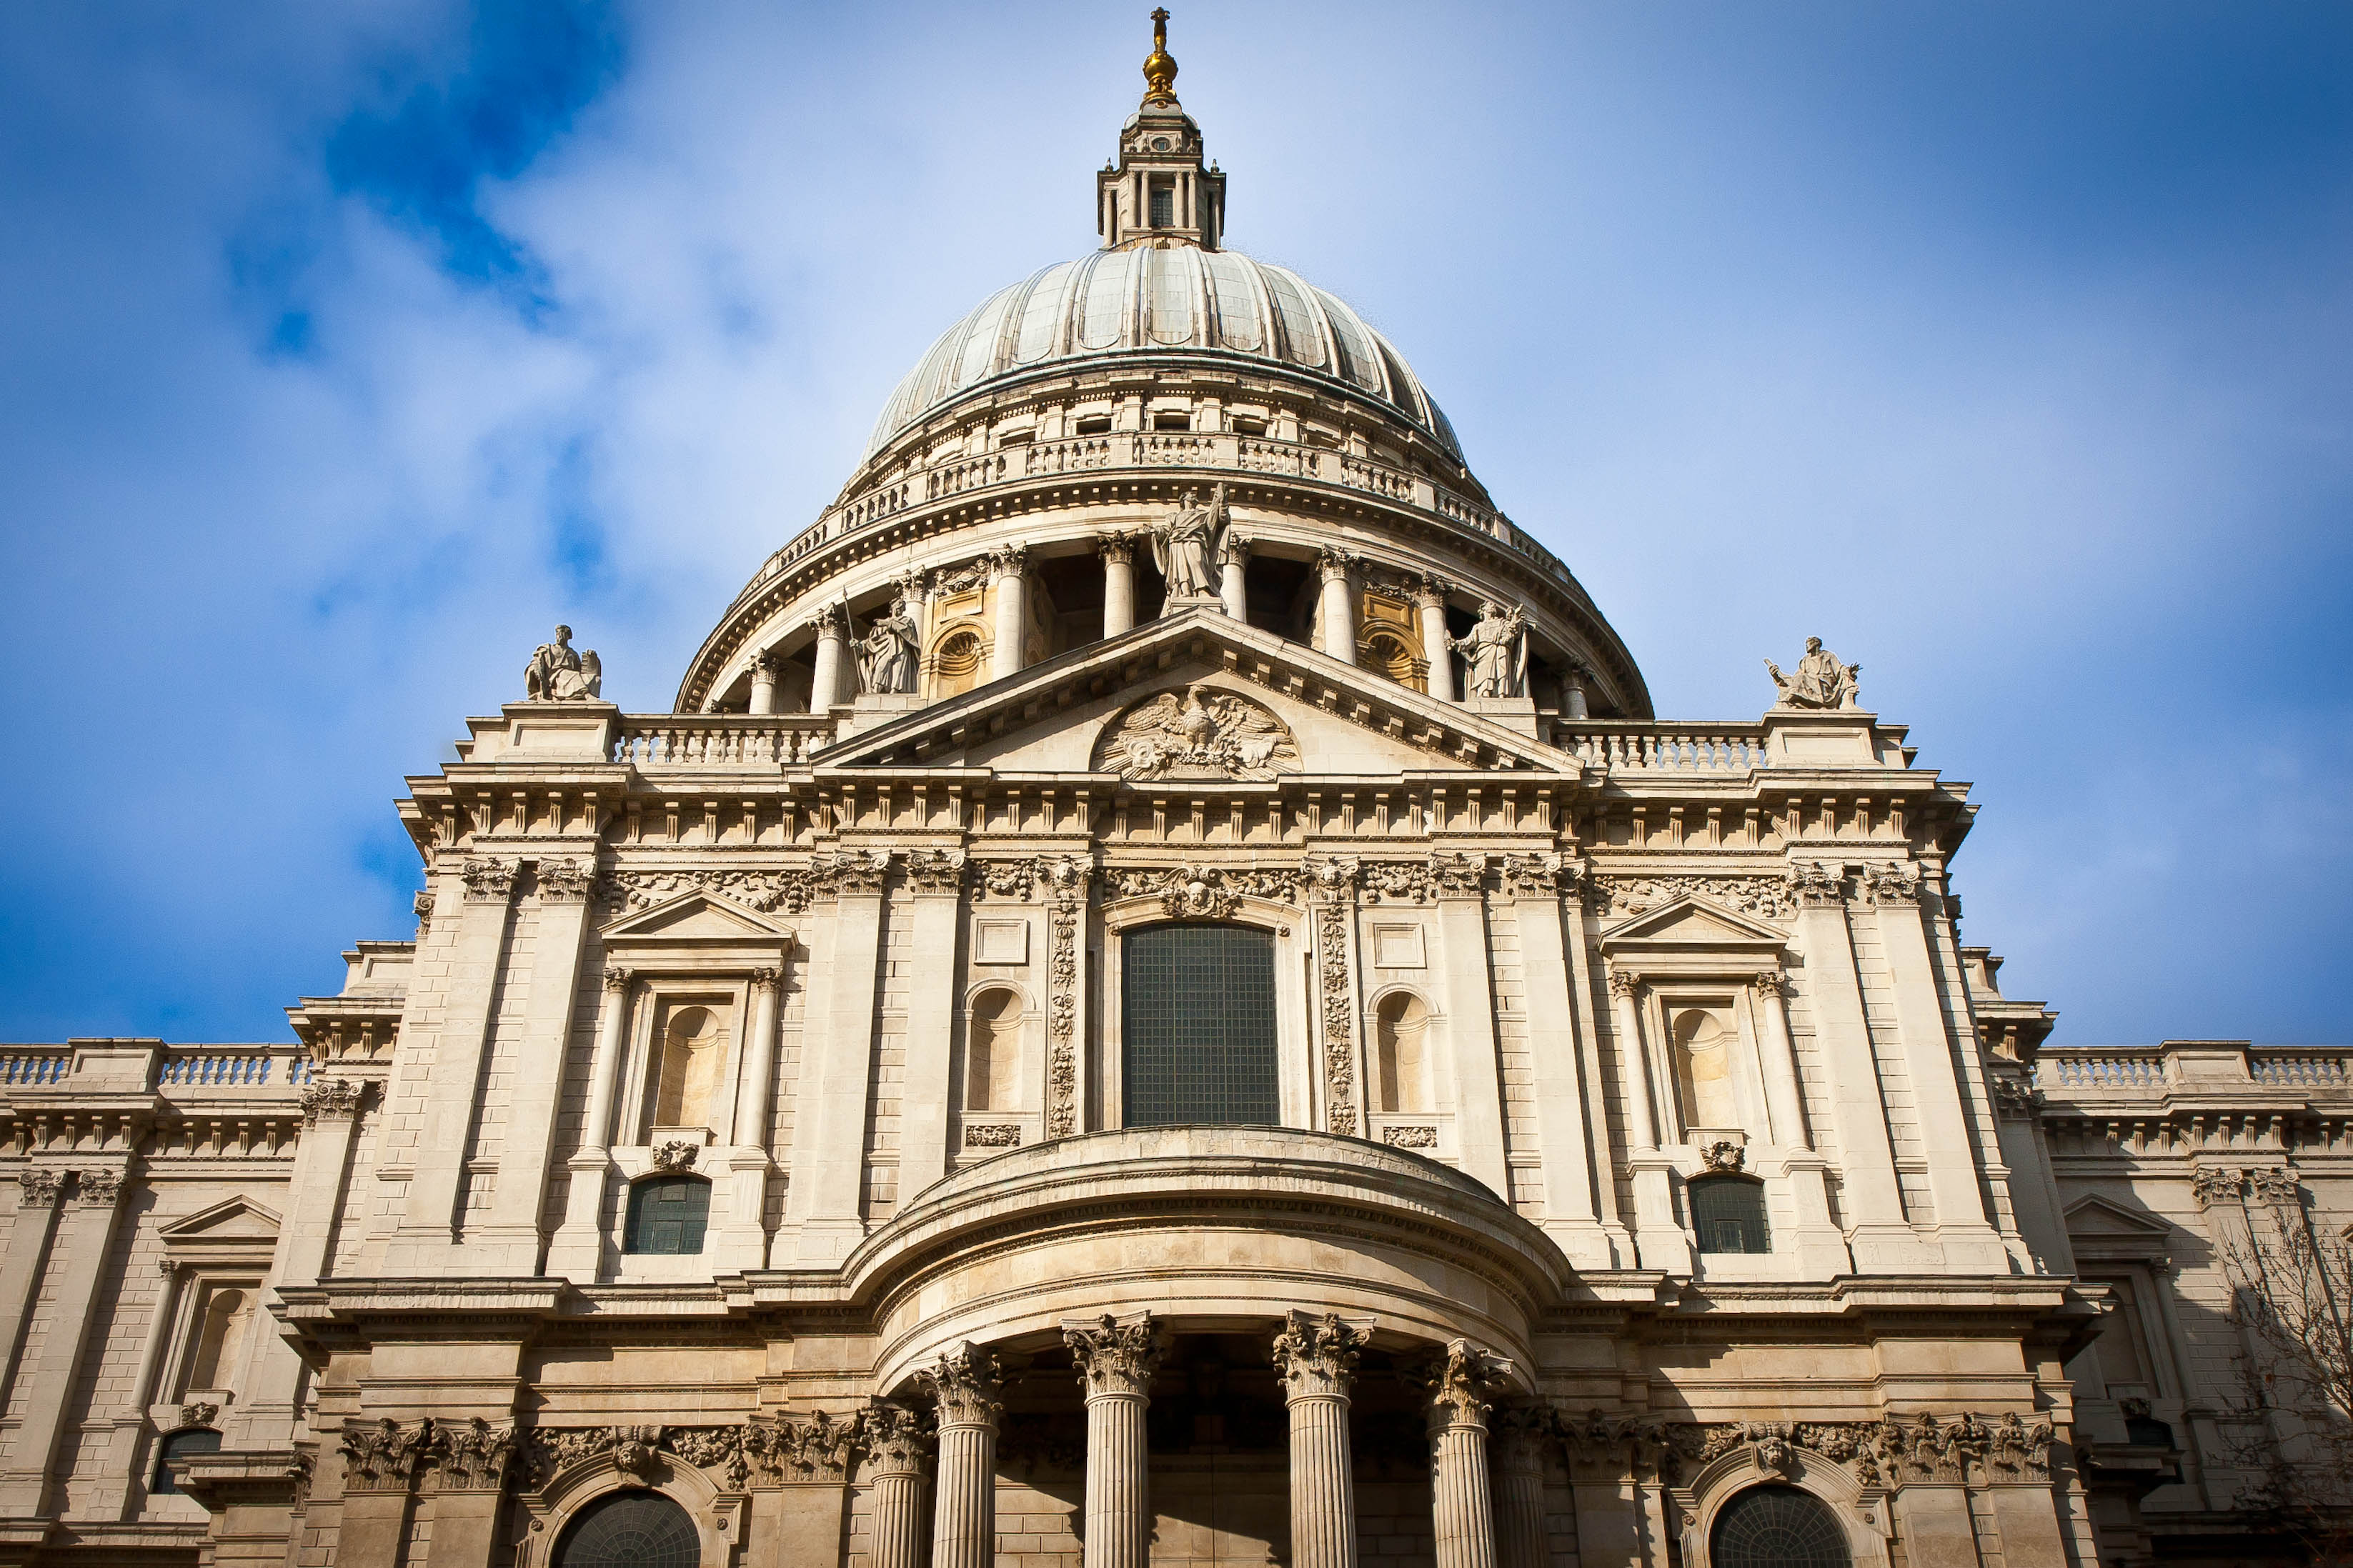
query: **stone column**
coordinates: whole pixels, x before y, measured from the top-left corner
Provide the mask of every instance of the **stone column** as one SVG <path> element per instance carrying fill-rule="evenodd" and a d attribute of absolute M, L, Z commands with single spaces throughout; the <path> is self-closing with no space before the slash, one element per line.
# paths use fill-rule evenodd
<path fill-rule="evenodd" d="M 1351 1384 L 1366 1332 L 1331 1312 L 1319 1317 L 1293 1310 L 1272 1346 L 1273 1362 L 1284 1391 L 1289 1421 L 1292 1568 L 1355 1568 L 1358 1556 L 1348 1426 Z"/>
<path fill-rule="evenodd" d="M 1026 547 L 1016 545 L 998 550 L 989 557 L 994 599 L 994 639 L 992 647 L 991 679 L 1002 679 L 1018 672 L 1025 664 L 1025 647 L 1029 620 L 1028 586 L 1026 577 Z"/>
<path fill-rule="evenodd" d="M 995 1461 L 1001 1385 L 992 1353 L 966 1341 L 917 1374 L 937 1405 L 936 1487 L 931 1568 L 992 1568 L 995 1562 Z"/>
<path fill-rule="evenodd" d="M 1327 655 L 1353 665 L 1356 660 L 1354 592 L 1351 579 L 1355 558 L 1344 550 L 1326 549 L 1319 553 L 1321 647 Z"/>
<path fill-rule="evenodd" d="M 1099 548 L 1104 569 L 1104 602 L 1103 636 L 1107 638 L 1131 630 L 1135 623 L 1133 559 L 1134 542 L 1128 534 L 1114 531 L 1099 537 Z"/>
<path fill-rule="evenodd" d="M 740 1079 L 733 1142 L 739 1145 L 765 1149 L 771 1133 L 780 994 L 784 971 L 778 966 L 756 968 L 750 974 L 752 1007 L 744 1068 Z"/>
<path fill-rule="evenodd" d="M 546 1272 L 581 1284 L 596 1282 L 602 1259 L 602 1203 L 609 1173 L 609 1149 L 614 1109 L 630 1014 L 632 970 L 614 965 L 604 970 L 598 1028 L 580 1145 L 567 1159 L 569 1180 L 565 1217 L 550 1247 Z"/>
<path fill-rule="evenodd" d="M 1654 1152 L 1660 1147 L 1655 1111 L 1640 1026 L 1639 994 L 1641 980 L 1639 973 L 1612 966 L 1608 974 L 1619 1046 L 1620 1086 L 1627 1103 L 1629 1132 L 1636 1152 Z"/>
<path fill-rule="evenodd" d="M 1445 587 L 1432 579 L 1426 579 L 1414 595 L 1425 656 L 1429 665 L 1429 694 L 1449 702 L 1460 702 L 1461 695 L 1454 679 L 1448 626 L 1445 618 Z"/>
<path fill-rule="evenodd" d="M 1428 1422 L 1432 1463 L 1433 1524 L 1436 1568 L 1496 1568 L 1494 1519 L 1488 1463 L 1486 1419 L 1493 1393 L 1505 1383 L 1511 1364 L 1462 1339 L 1455 1339 L 1423 1373 L 1429 1397 Z"/>
<path fill-rule="evenodd" d="M 1155 1323 L 1147 1312 L 1122 1320 L 1107 1314 L 1093 1322 L 1064 1325 L 1063 1332 L 1084 1385 L 1087 1431 L 1083 1568 L 1147 1568 L 1154 1516 L 1150 1506 L 1145 1419 L 1151 1379 L 1164 1352 L 1155 1336 Z"/>
<path fill-rule="evenodd" d="M 1610 1266 L 1610 1247 L 1594 1202 L 1596 1163 L 1587 1134 L 1585 1091 L 1580 1083 L 1577 1011 L 1567 1005 L 1575 985 L 1563 929 L 1563 861 L 1556 853 L 1506 856 L 1502 871 L 1515 904 L 1524 974 L 1528 994 L 1528 1046 L 1534 1071 L 1538 1134 L 1544 1161 L 1545 1226 L 1579 1268 L 1606 1268 Z"/>
<path fill-rule="evenodd" d="M 441 1568 L 484 1568 L 497 1557 L 500 1544 L 498 1526 L 506 1472 L 516 1445 L 515 1429 L 511 1422 L 492 1422 L 478 1416 L 466 1421 L 436 1420 L 432 1456 L 436 1474 L 432 1505 L 431 1561 Z"/>
<path fill-rule="evenodd" d="M 814 654 L 814 669 L 809 707 L 811 712 L 823 713 L 832 706 L 848 700 L 843 676 L 849 663 L 846 649 L 846 617 L 843 606 L 829 605 L 820 607 L 816 616 L 817 639 Z"/>
<path fill-rule="evenodd" d="M 751 666 L 750 713 L 761 715 L 773 714 L 778 711 L 776 697 L 778 660 L 773 652 L 764 651 L 754 656 Z"/>
<path fill-rule="evenodd" d="M 762 1268 L 766 1266 L 765 1202 L 771 1162 L 766 1147 L 773 1119 L 773 1091 L 782 969 L 771 966 L 754 969 L 750 975 L 751 1005 L 726 1158 L 728 1213 L 717 1221 L 710 1245 L 722 1268 Z"/>
<path fill-rule="evenodd" d="M 1782 974 L 1778 967 L 1756 973 L 1750 982 L 1765 1038 L 1761 1042 L 1772 1142 L 1787 1149 L 1810 1149 L 1813 1146 L 1807 1131 L 1793 1037 L 1788 1025 Z"/>
<path fill-rule="evenodd" d="M 864 1459 L 862 1468 L 872 1492 L 872 1568 L 923 1568 L 923 1552 L 929 1539 L 927 1484 L 923 1467 L 932 1446 L 914 1412 L 899 1405 L 877 1402 L 863 1413 Z"/>
<path fill-rule="evenodd" d="M 1548 1411 L 1539 1406 L 1519 1405 L 1499 1411 L 1493 1421 L 1496 1486 L 1495 1517 L 1497 1568 L 1549 1568 L 1550 1558 L 1545 1491 L 1544 1453 L 1553 1431 Z"/>
<path fill-rule="evenodd" d="M 1221 564 L 1219 584 L 1219 594 L 1226 616 L 1240 621 L 1247 621 L 1247 570 L 1250 550 L 1248 542 L 1233 536 L 1229 530 Z"/>
<path fill-rule="evenodd" d="M 51 1248 L 50 1263 L 56 1280 L 51 1304 L 52 1318 L 37 1360 L 20 1369 L 15 1386 L 21 1391 L 23 1417 L 0 1471 L 0 1515 L 16 1519 L 48 1512 L 49 1470 L 55 1461 L 73 1389 L 97 1318 L 93 1309 L 121 1212 L 127 1162 L 118 1156 L 115 1162 L 75 1170 L 73 1205 Z"/>
<path fill-rule="evenodd" d="M 1639 997 L 1641 977 L 1632 971 L 1611 968 L 1609 979 L 1613 998 L 1620 1054 L 1621 1087 L 1628 1110 L 1629 1135 L 1634 1145 L 1629 1154 L 1636 1207 L 1633 1225 L 1638 1258 L 1641 1268 L 1687 1274 L 1691 1267 L 1691 1240 L 1674 1217 L 1670 1180 L 1672 1163 L 1661 1152 L 1657 1102 L 1641 1032 Z"/>

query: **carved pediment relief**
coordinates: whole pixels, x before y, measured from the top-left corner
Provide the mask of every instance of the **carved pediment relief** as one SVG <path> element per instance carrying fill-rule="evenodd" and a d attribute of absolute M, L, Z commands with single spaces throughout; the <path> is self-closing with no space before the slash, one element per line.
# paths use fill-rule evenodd
<path fill-rule="evenodd" d="M 1290 729 L 1260 701 L 1219 689 L 1194 683 L 1179 693 L 1166 690 L 1132 705 L 1105 726 L 1095 750 L 1093 771 L 1116 773 L 1127 781 L 1198 779 L 1264 780 L 1300 770 L 1300 752 Z"/>

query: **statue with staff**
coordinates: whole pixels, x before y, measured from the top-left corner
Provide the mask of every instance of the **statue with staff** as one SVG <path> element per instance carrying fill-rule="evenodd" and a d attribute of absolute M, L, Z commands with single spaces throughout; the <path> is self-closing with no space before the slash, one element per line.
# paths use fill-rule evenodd
<path fill-rule="evenodd" d="M 1219 596 L 1221 545 L 1229 521 L 1226 503 L 1226 487 L 1221 483 L 1214 487 L 1208 505 L 1200 504 L 1198 489 L 1187 489 L 1175 515 L 1150 531 L 1154 561 L 1163 574 L 1167 587 L 1166 614 L 1187 600 L 1215 600 Z"/>

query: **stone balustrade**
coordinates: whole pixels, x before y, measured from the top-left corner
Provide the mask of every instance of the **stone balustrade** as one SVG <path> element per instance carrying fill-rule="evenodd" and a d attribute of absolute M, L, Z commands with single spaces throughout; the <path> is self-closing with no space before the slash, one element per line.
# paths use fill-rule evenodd
<path fill-rule="evenodd" d="M 2232 1087 L 2297 1089 L 2320 1098 L 2353 1097 L 2353 1047 L 2255 1047 L 2244 1042 L 2168 1041 L 2153 1047 L 2043 1047 L 2034 1067 L 2034 1086 L 2049 1096 L 2066 1099 L 2146 1098 L 2227 1090 Z"/>
<path fill-rule="evenodd" d="M 1566 720 L 1551 725 L 1550 743 L 1590 765 L 1617 771 L 1737 774 L 1768 764 L 1762 724 L 1734 721 L 1699 725 L 1627 721 Z"/>
<path fill-rule="evenodd" d="M 773 765 L 803 762 L 835 738 L 835 726 L 830 715 L 801 713 L 765 715 L 706 714 L 627 716 L 620 721 L 609 760 L 646 769 L 698 769 Z"/>
<path fill-rule="evenodd" d="M 297 1090 L 311 1080 L 311 1059 L 307 1047 L 295 1043 L 185 1047 L 166 1045 L 156 1039 L 77 1039 L 62 1045 L 0 1046 L 0 1089 L 88 1089 L 93 1092 L 157 1092 L 170 1099 Z"/>

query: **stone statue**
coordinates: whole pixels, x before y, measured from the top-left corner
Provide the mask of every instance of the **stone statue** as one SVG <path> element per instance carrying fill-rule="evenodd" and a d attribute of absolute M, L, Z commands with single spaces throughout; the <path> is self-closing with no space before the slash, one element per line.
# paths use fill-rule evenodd
<path fill-rule="evenodd" d="M 1166 613 L 1189 599 L 1214 599 L 1219 595 L 1221 544 L 1228 520 L 1223 483 L 1214 489 L 1209 504 L 1200 505 L 1198 489 L 1187 489 L 1173 518 L 1151 531 L 1153 556 L 1166 582 Z"/>
<path fill-rule="evenodd" d="M 889 613 L 875 617 L 863 637 L 859 658 L 861 679 L 866 691 L 885 694 L 904 694 L 915 691 L 918 658 L 919 634 L 904 595 L 893 598 Z"/>
<path fill-rule="evenodd" d="M 555 628 L 554 641 L 538 646 L 526 668 L 526 701 L 588 701 L 601 699 L 601 664 L 595 650 L 575 651 L 570 645 L 571 627 L 560 625 Z"/>
<path fill-rule="evenodd" d="M 1463 654 L 1468 667 L 1468 689 L 1472 696 L 1482 698 L 1506 698 L 1523 695 L 1525 685 L 1524 614 L 1517 606 L 1507 612 L 1493 601 L 1482 602 L 1481 620 L 1466 637 L 1448 639 L 1450 647 Z"/>
<path fill-rule="evenodd" d="M 1824 648 L 1819 637 L 1808 638 L 1806 652 L 1793 676 L 1786 676 L 1769 658 L 1766 662 L 1779 692 L 1776 706 L 1816 710 L 1854 709 L 1857 704 L 1856 680 L 1861 666 L 1843 663 Z"/>

